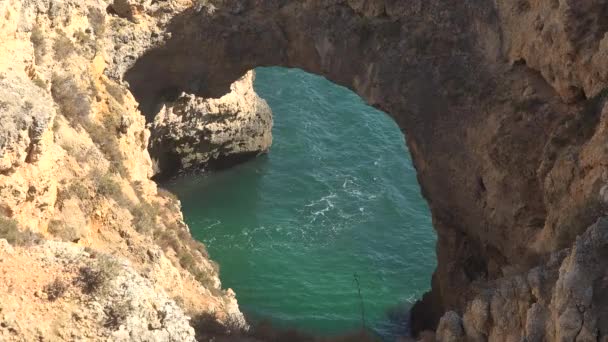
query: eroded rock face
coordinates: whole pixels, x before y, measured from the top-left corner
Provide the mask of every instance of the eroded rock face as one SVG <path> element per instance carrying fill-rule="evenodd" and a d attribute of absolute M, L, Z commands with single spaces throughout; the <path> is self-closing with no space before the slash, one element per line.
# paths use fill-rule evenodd
<path fill-rule="evenodd" d="M 42 151 L 43 146 L 42 142 L 44 134 L 47 130 L 55 114 L 54 108 L 49 105 L 49 95 L 45 94 L 46 98 L 40 98 L 38 87 L 28 79 L 24 79 L 16 75 L 9 75 L 4 73 L 0 75 L 0 122 L 0 131 L 4 134 L 0 135 L 0 173 L 9 173 L 23 163 L 35 160 Z"/>
<path fill-rule="evenodd" d="M 605 93 L 608 61 L 605 16 L 606 4 L 601 0 L 575 1 L 540 1 L 516 0 L 449 2 L 436 0 L 424 1 L 369 0 L 365 1 L 264 1 L 230 0 L 188 10 L 174 17 L 168 27 L 172 38 L 141 56 L 125 76 L 143 109 L 153 108 L 166 87 L 204 96 L 222 96 L 236 79 L 257 65 L 279 65 L 303 68 L 354 90 L 371 104 L 389 113 L 404 130 L 424 196 L 429 202 L 438 236 L 438 266 L 433 279 L 432 290 L 413 310 L 414 330 L 436 327 L 439 317 L 449 309 L 460 316 L 485 289 L 549 263 L 552 255 L 571 246 L 605 210 L 606 153 L 606 118 Z M 508 329 L 540 331 L 542 307 L 524 298 L 507 296 L 504 303 L 486 304 L 492 307 L 512 307 L 530 319 L 509 322 Z M 463 324 L 485 332 L 483 325 L 501 325 L 479 317 L 463 317 Z M 485 303 L 477 301 L 472 311 L 483 312 Z M 481 339 L 500 339 L 501 334 L 481 335 Z M 457 321 L 453 315 L 443 327 L 452 326 Z M 595 330 L 594 335 L 605 336 L 606 332 Z M 554 308 L 547 315 L 558 315 Z"/>
<path fill-rule="evenodd" d="M 11 263 L 11 274 L 3 273 L 0 289 L 0 319 L 9 319 L 0 323 L 0 340 L 33 341 L 42 336 L 51 340 L 99 339 L 118 340 L 193 340 L 187 315 L 207 315 L 220 321 L 244 322 L 233 292 L 222 289 L 217 265 L 210 260 L 203 245 L 192 238 L 181 214 L 179 199 L 158 188 L 150 178 L 153 174 L 152 162 L 147 150 L 150 133 L 136 101 L 117 75 L 121 75 L 148 49 L 164 41 L 166 25 L 174 15 L 192 6 L 192 1 L 140 1 L 132 7 L 129 18 L 119 15 L 111 1 L 90 0 L 9 0 L 0 2 L 0 147 L 0 236 L 16 240 L 26 230 L 45 240 L 64 241 L 44 243 L 42 247 L 15 246 L 17 262 Z M 56 270 L 67 283 L 75 277 L 73 268 L 81 266 L 85 246 L 89 254 L 111 254 L 119 264 L 129 265 L 118 276 L 115 290 L 87 302 L 78 290 L 62 305 L 36 296 L 48 283 L 34 280 Z M 133 299 L 134 312 L 121 324 L 104 325 L 120 312 L 105 312 L 106 303 L 121 299 Z M 74 260 L 52 255 L 63 251 L 80 255 Z M 60 329 L 49 328 L 50 317 L 60 317 Z M 0 263 L 10 259 L 0 251 Z M 9 267 L 4 263 L 1 268 L 5 273 Z"/>
<path fill-rule="evenodd" d="M 483 285 L 479 295 L 467 304 L 462 319 L 454 312 L 445 314 L 442 318 L 437 333 L 441 340 L 466 341 L 482 341 L 486 340 L 503 341 L 525 340 L 530 341 L 594 341 L 605 337 L 608 333 L 608 262 L 606 255 L 608 248 L 608 218 L 602 217 L 577 238 L 572 248 L 554 252 L 546 263 L 533 268 L 525 273 L 499 279 L 493 282 Z"/>
<path fill-rule="evenodd" d="M 181 173 L 226 167 L 255 156 L 268 150 L 272 142 L 272 113 L 267 103 L 256 94 L 253 88 L 254 72 L 249 70 L 243 77 L 232 84 L 230 92 L 218 99 L 206 99 L 182 93 L 174 102 L 166 103 L 155 117 L 154 122 L 150 125 L 151 135 L 149 150 L 152 158 L 157 161 L 161 178 L 165 178 Z"/>

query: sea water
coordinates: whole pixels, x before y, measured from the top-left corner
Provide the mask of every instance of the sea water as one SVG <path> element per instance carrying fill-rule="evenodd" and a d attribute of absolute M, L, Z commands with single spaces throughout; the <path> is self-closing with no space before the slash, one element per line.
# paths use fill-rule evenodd
<path fill-rule="evenodd" d="M 257 69 L 255 90 L 268 102 L 274 113 L 273 145 L 268 154 L 225 171 L 179 178 L 167 186 L 181 198 L 185 218 L 195 237 L 206 244 L 211 256 L 220 264 L 222 285 L 234 289 L 242 311 L 253 319 L 269 319 L 279 326 L 292 327 L 319 334 L 339 334 L 365 325 L 387 339 L 407 332 L 407 310 L 430 286 L 431 275 L 436 263 L 434 246 L 436 241 L 427 204 L 421 196 L 415 172 L 401 131 L 389 116 L 365 104 L 356 94 L 325 79 L 299 70 L 273 67 Z"/>

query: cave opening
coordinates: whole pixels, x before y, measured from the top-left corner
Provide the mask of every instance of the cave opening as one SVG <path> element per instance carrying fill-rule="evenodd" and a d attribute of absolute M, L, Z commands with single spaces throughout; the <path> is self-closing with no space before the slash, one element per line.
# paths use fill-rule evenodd
<path fill-rule="evenodd" d="M 194 236 L 206 244 L 212 259 L 220 264 L 223 287 L 235 289 L 241 310 L 252 320 L 268 319 L 277 325 L 323 335 L 335 335 L 356 329 L 363 324 L 380 336 L 389 340 L 409 334 L 408 317 L 410 306 L 430 289 L 431 276 L 436 264 L 435 248 L 436 238 L 428 205 L 423 198 L 402 132 L 388 115 L 367 105 L 358 95 L 321 77 L 296 69 L 269 67 L 256 69 L 255 91 L 270 104 L 274 114 L 273 145 L 268 154 L 226 170 L 177 178 L 165 185 L 181 198 L 185 218 Z"/>

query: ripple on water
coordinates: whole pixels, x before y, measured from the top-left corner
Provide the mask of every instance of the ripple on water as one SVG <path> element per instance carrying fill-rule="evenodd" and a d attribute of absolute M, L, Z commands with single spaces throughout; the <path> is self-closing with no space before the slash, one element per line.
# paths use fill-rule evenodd
<path fill-rule="evenodd" d="M 406 309 L 429 288 L 431 275 L 435 265 L 434 245 L 435 239 L 427 206 L 420 195 L 419 186 L 400 131 L 386 115 L 364 104 L 356 95 L 321 78 L 294 69 L 265 68 L 258 71 L 255 90 L 268 101 L 275 115 L 274 144 L 268 155 L 220 173 L 177 180 L 171 187 L 181 198 L 185 217 L 196 237 L 206 243 L 212 257 L 220 263 L 222 280 L 225 286 L 234 288 L 242 309 L 254 317 L 270 317 L 275 323 L 293 326 L 319 333 L 339 333 L 360 326 L 360 304 L 353 276 L 358 274 L 365 307 L 367 324 L 388 339 L 406 330 L 401 321 L 407 320 Z"/>

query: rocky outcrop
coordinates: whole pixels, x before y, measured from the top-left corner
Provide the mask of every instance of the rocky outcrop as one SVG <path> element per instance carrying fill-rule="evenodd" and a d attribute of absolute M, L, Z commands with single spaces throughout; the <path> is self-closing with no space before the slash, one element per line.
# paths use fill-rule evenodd
<path fill-rule="evenodd" d="M 461 317 L 453 311 L 446 314 L 441 319 L 437 333 L 439 340 L 446 341 L 482 341 L 486 340 L 505 341 L 523 340 L 530 341 L 595 341 L 605 337 L 608 332 L 608 260 L 605 255 L 608 250 L 608 218 L 602 217 L 577 238 L 572 248 L 558 251 L 552 254 L 547 262 L 535 267 L 524 273 L 501 278 L 486 284 L 480 284 L 479 295 L 468 303 Z"/>
<path fill-rule="evenodd" d="M 263 1 L 229 0 L 194 8 L 177 15 L 168 26 L 172 37 L 140 57 L 125 76 L 135 97 L 144 107 L 153 108 L 165 88 L 214 97 L 227 93 L 230 83 L 257 65 L 297 66 L 355 90 L 369 103 L 389 113 L 405 132 L 424 196 L 429 202 L 438 236 L 438 263 L 430 293 L 413 309 L 413 329 L 435 328 L 442 313 L 452 311 L 442 329 L 454 325 L 485 289 L 540 266 L 551 264 L 551 255 L 574 245 L 577 237 L 605 212 L 604 189 L 606 182 L 606 119 L 605 93 L 607 72 L 604 1 L 542 1 L 514 0 L 450 2 L 377 0 L 355 1 Z M 522 299 L 521 311 L 535 313 L 539 306 Z M 524 330 L 527 319 L 512 322 L 508 329 Z M 592 334 L 602 339 L 606 332 L 596 329 Z M 482 335 L 482 339 L 500 339 L 499 335 Z M 550 308 L 548 315 L 562 315 Z M 594 291 L 606 292 L 594 284 Z"/>
<path fill-rule="evenodd" d="M 179 173 L 221 168 L 229 166 L 267 151 L 272 143 L 272 113 L 266 102 L 257 95 L 253 89 L 254 71 L 249 71 L 243 77 L 232 84 L 230 92 L 218 99 L 204 99 L 193 95 L 183 94 L 177 99 L 164 105 L 150 126 L 151 134 L 149 150 L 152 157 L 157 163 L 161 177 L 169 177 Z"/>

